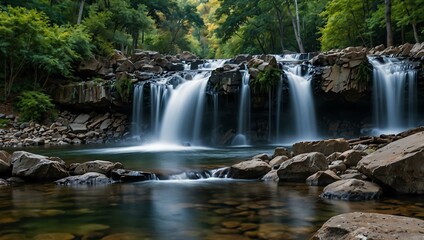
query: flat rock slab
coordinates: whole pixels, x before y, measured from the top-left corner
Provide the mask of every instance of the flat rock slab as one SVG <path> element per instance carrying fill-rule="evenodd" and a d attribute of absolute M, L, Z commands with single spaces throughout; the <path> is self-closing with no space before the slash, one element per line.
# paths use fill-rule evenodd
<path fill-rule="evenodd" d="M 83 124 L 87 122 L 90 119 L 90 115 L 88 114 L 81 114 L 79 115 L 75 118 L 74 123 Z"/>
<path fill-rule="evenodd" d="M 355 201 L 367 200 L 378 199 L 382 193 L 382 189 L 378 185 L 374 183 L 361 180 L 353 179 L 349 179 L 345 180 L 342 180 L 332 183 L 325 187 L 321 196 L 323 198 L 342 200 Z"/>
<path fill-rule="evenodd" d="M 112 180 L 107 177 L 103 174 L 95 172 L 89 172 L 82 175 L 72 176 L 67 177 L 56 181 L 54 182 L 60 185 L 95 185 L 108 184 L 112 183 Z"/>
<path fill-rule="evenodd" d="M 76 123 L 73 123 L 69 124 L 69 126 L 72 132 L 77 133 L 83 133 L 87 131 L 87 129 L 86 124 Z"/>
<path fill-rule="evenodd" d="M 383 186 L 402 194 L 424 194 L 424 132 L 420 132 L 389 144 L 366 156 L 358 163 L 358 168 L 360 172 Z"/>
<path fill-rule="evenodd" d="M 419 240 L 424 239 L 424 221 L 419 219 L 384 214 L 370 213 L 354 212 L 335 216 L 329 219 L 317 232 L 312 238 L 312 240 L 363 240 L 367 239 L 382 240 L 398 240 L 402 239 L 415 240 Z"/>
<path fill-rule="evenodd" d="M 294 155 L 298 155 L 300 154 L 314 152 L 319 152 L 325 155 L 326 156 L 328 156 L 335 152 L 344 152 L 350 149 L 349 142 L 346 140 L 341 138 L 339 139 L 332 139 L 317 141 L 308 141 L 295 143 L 293 146 L 293 151 Z"/>

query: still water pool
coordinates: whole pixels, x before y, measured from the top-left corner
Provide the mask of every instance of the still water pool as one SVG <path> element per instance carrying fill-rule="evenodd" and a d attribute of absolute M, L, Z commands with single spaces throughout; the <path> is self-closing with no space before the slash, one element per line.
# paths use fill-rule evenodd
<path fill-rule="evenodd" d="M 205 180 L 180 180 L 154 181 L 96 186 L 63 187 L 52 184 L 34 184 L 0 188 L 0 239 L 101 239 L 105 240 L 122 239 L 309 239 L 320 226 L 332 216 L 342 213 L 357 211 L 385 213 L 414 217 L 424 219 L 424 197 L 399 196 L 395 197 L 386 197 L 377 201 L 357 202 L 329 201 L 318 198 L 322 187 L 311 187 L 304 184 L 270 183 L 255 181 L 242 181 L 223 179 L 207 179 Z M 252 148 L 232 148 L 216 149 L 204 148 L 168 149 L 168 151 L 157 151 L 131 146 L 120 146 L 102 147 L 97 146 L 84 148 L 44 148 L 26 149 L 31 152 L 60 157 L 68 163 L 100 159 L 104 160 L 119 161 L 128 169 L 152 171 L 177 172 L 189 169 L 207 169 L 230 165 L 262 152 L 272 154 L 272 147 Z"/>

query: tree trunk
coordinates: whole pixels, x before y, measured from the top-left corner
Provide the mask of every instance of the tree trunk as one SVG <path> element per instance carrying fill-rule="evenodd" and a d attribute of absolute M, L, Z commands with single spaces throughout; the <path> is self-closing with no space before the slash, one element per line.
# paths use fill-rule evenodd
<path fill-rule="evenodd" d="M 420 43 L 420 38 L 418 33 L 417 28 L 415 23 L 411 23 L 413 30 L 415 41 L 416 43 Z"/>
<path fill-rule="evenodd" d="M 392 5 L 391 0 L 385 0 L 385 19 L 386 23 L 387 41 L 387 47 L 393 46 L 393 35 L 392 28 L 391 13 Z"/>
<path fill-rule="evenodd" d="M 295 0 L 296 10 L 296 17 L 294 16 L 290 9 L 290 4 L 288 0 L 287 0 L 288 8 L 288 12 L 291 18 L 296 40 L 299 48 L 300 53 L 304 53 L 305 51 L 303 45 L 303 44 L 300 33 L 300 26 L 298 13 L 297 0 Z"/>
<path fill-rule="evenodd" d="M 80 6 L 78 15 L 77 24 L 80 25 L 81 23 L 82 17 L 84 6 L 85 0 L 81 0 L 80 2 Z"/>

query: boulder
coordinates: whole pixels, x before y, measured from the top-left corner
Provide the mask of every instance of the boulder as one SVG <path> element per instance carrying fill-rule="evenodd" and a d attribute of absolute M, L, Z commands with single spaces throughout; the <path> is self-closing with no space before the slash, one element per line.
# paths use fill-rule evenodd
<path fill-rule="evenodd" d="M 265 162 L 260 159 L 253 159 L 247 161 L 241 162 L 234 165 L 230 168 L 228 175 L 229 178 L 240 179 L 257 179 L 261 178 L 267 173 L 271 170 L 271 168 L 268 163 Z"/>
<path fill-rule="evenodd" d="M 401 239 L 424 239 L 424 221 L 419 219 L 413 218 L 390 215 L 385 214 L 371 213 L 354 212 L 352 213 L 347 213 L 335 216 L 329 219 L 315 234 L 312 238 L 312 240 L 337 240 L 341 239 L 345 240 L 372 239 L 386 239 L 390 240 Z"/>
<path fill-rule="evenodd" d="M 1 178 L 0 179 L 0 187 L 4 186 L 8 186 L 9 184 L 7 181 Z"/>
<path fill-rule="evenodd" d="M 325 170 L 327 171 L 320 171 L 310 176 L 306 179 L 306 183 L 309 185 L 314 186 L 325 186 L 334 182 L 335 182 L 342 179 L 334 173 L 334 172 L 330 170 Z"/>
<path fill-rule="evenodd" d="M 329 166 L 330 171 L 331 170 L 342 172 L 344 172 L 347 168 L 346 164 L 341 160 L 335 160 L 337 161 L 333 161 Z"/>
<path fill-rule="evenodd" d="M 69 124 L 69 126 L 72 132 L 75 133 L 82 133 L 87 131 L 87 127 L 86 124 L 76 123 L 73 123 Z"/>
<path fill-rule="evenodd" d="M 65 163 L 61 160 L 57 158 L 52 159 L 52 158 L 23 151 L 15 151 L 12 155 L 11 159 L 12 169 L 12 175 L 16 177 L 20 177 L 24 179 L 27 179 L 39 181 L 55 180 L 70 176 L 66 169 Z"/>
<path fill-rule="evenodd" d="M 123 168 L 123 166 L 120 162 L 114 163 L 109 161 L 97 160 L 93 160 L 95 161 L 90 161 L 79 164 L 74 165 L 74 169 L 73 170 L 74 174 L 79 175 L 81 175 L 90 172 L 94 172 L 101 173 L 107 175 L 109 174 L 112 169 L 119 169 Z"/>
<path fill-rule="evenodd" d="M 259 154 L 253 157 L 252 159 L 256 159 L 257 158 L 265 161 L 268 160 L 269 160 L 269 156 L 267 154 L 263 153 L 261 154 Z"/>
<path fill-rule="evenodd" d="M 272 156 L 273 158 L 277 156 L 285 156 L 290 157 L 290 153 L 288 149 L 284 147 L 276 147 L 274 150 L 274 152 Z"/>
<path fill-rule="evenodd" d="M 122 169 L 113 169 L 111 172 L 111 178 L 116 181 L 125 182 L 133 182 L 151 180 L 158 180 L 157 176 L 153 173 L 139 171 L 135 171 Z"/>
<path fill-rule="evenodd" d="M 270 166 L 272 167 L 281 165 L 281 164 L 289 159 L 287 156 L 277 156 L 273 158 L 269 163 Z"/>
<path fill-rule="evenodd" d="M 72 176 L 60 179 L 54 182 L 60 185 L 90 185 L 109 184 L 113 182 L 108 178 L 108 177 L 103 174 L 95 172 L 89 172 L 82 175 Z"/>
<path fill-rule="evenodd" d="M 424 132 L 420 132 L 391 143 L 364 157 L 358 164 L 358 170 L 365 175 L 381 185 L 402 194 L 424 194 Z"/>
<path fill-rule="evenodd" d="M 119 66 L 116 70 L 116 72 L 133 72 L 135 69 L 134 64 L 129 60 L 125 60 L 125 62 L 124 60 L 120 66 L 119 64 Z"/>
<path fill-rule="evenodd" d="M 362 158 L 368 154 L 364 152 L 356 150 L 350 150 L 343 152 L 338 158 L 339 160 L 343 160 L 343 161 L 347 167 L 355 167 Z"/>
<path fill-rule="evenodd" d="M 323 171 L 328 169 L 328 165 L 327 161 L 325 157 L 322 153 L 316 152 L 301 154 L 290 159 L 286 161 L 281 164 L 278 170 L 278 174 L 280 181 L 298 181 L 303 182 L 311 175 L 319 171 Z"/>
<path fill-rule="evenodd" d="M 271 182 L 278 182 L 279 180 L 278 174 L 278 170 L 276 169 L 272 169 L 272 170 L 268 172 L 265 176 L 263 176 L 261 180 L 264 181 L 269 182 L 273 181 Z"/>
<path fill-rule="evenodd" d="M 294 155 L 298 155 L 300 154 L 312 152 L 319 152 L 325 155 L 326 156 L 328 156 L 335 152 L 344 152 L 350 149 L 348 141 L 344 139 L 340 138 L 338 139 L 332 139 L 317 141 L 312 141 L 300 142 L 296 143 L 293 145 L 293 149 Z"/>
<path fill-rule="evenodd" d="M 353 179 L 349 179 L 345 180 L 341 180 L 330 184 L 324 188 L 323 192 L 320 196 L 323 198 L 343 200 L 356 201 L 378 199 L 382 193 L 382 189 L 378 185 L 374 183 L 361 180 Z"/>

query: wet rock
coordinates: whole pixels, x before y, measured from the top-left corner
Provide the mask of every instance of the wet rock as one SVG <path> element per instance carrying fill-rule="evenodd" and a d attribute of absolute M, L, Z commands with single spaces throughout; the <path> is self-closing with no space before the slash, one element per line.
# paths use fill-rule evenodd
<path fill-rule="evenodd" d="M 424 152 L 424 131 L 410 136 L 391 143 L 384 147 L 377 150 L 377 151 L 366 156 L 358 163 L 358 168 L 360 172 L 383 186 L 402 194 L 424 194 L 424 170 L 423 166 Z"/>
<path fill-rule="evenodd" d="M 288 230 L 289 230 L 286 225 L 278 223 L 263 223 L 259 225 L 258 233 L 258 237 L 261 239 L 270 240 L 287 239 L 291 239 L 291 235 Z"/>
<path fill-rule="evenodd" d="M 55 180 L 70 176 L 66 169 L 65 163 L 61 160 L 52 161 L 48 157 L 27 152 L 23 151 L 17 151 L 12 154 L 11 158 L 12 170 L 12 175 L 17 177 L 21 177 L 25 179 L 29 179 L 39 181 Z"/>
<path fill-rule="evenodd" d="M 328 165 L 327 161 L 325 157 L 322 153 L 316 152 L 308 153 L 298 155 L 282 163 L 278 170 L 278 174 L 280 181 L 298 181 L 303 182 L 311 175 L 319 171 L 324 171 L 328 169 Z"/>
<path fill-rule="evenodd" d="M 318 141 L 306 142 L 302 142 L 296 143 L 293 145 L 293 149 L 294 155 L 298 155 L 304 153 L 315 152 L 319 152 L 325 155 L 326 156 L 328 156 L 335 152 L 344 152 L 350 149 L 348 141 L 344 139 L 338 138 L 340 139 L 331 139 Z"/>
<path fill-rule="evenodd" d="M 334 172 L 330 170 L 325 170 L 327 171 L 320 171 L 310 176 L 306 179 L 306 183 L 309 185 L 314 186 L 325 186 L 334 182 L 335 182 L 342 179 L 334 173 Z"/>
<path fill-rule="evenodd" d="M 116 181 L 125 182 L 133 182 L 151 180 L 158 180 L 157 176 L 153 173 L 138 171 L 134 171 L 122 169 L 113 169 L 110 174 L 112 179 Z"/>
<path fill-rule="evenodd" d="M 237 228 L 242 224 L 238 221 L 225 221 L 221 223 L 222 226 L 226 228 L 231 229 Z"/>
<path fill-rule="evenodd" d="M 270 171 L 264 176 L 263 176 L 261 180 L 263 181 L 272 182 L 278 182 L 279 180 L 278 174 L 278 170 L 274 169 Z"/>
<path fill-rule="evenodd" d="M 75 118 L 73 122 L 76 123 L 83 124 L 87 122 L 90 118 L 90 115 L 88 114 L 81 114 L 79 115 Z"/>
<path fill-rule="evenodd" d="M 0 178 L 0 187 L 4 186 L 8 186 L 10 184 L 4 179 Z"/>
<path fill-rule="evenodd" d="M 374 199 L 378 199 L 382 193 L 382 189 L 378 185 L 374 183 L 355 179 L 350 179 L 346 180 L 342 180 L 332 183 L 325 187 L 321 196 L 323 198 L 342 200 L 353 201 L 370 200 Z"/>
<path fill-rule="evenodd" d="M 54 182 L 60 185 L 96 185 L 109 184 L 113 182 L 107 177 L 103 174 L 95 172 L 89 172 L 82 175 L 72 176 L 67 177 L 56 181 Z"/>
<path fill-rule="evenodd" d="M 347 213 L 335 216 L 329 219 L 315 234 L 312 238 L 312 240 L 318 240 L 341 239 L 347 240 L 368 239 L 424 239 L 424 221 L 419 219 L 383 214 L 354 212 L 352 213 Z"/>
<path fill-rule="evenodd" d="M 109 127 L 113 122 L 113 120 L 111 119 L 105 119 L 100 126 L 100 130 L 104 131 L 109 128 Z"/>
<path fill-rule="evenodd" d="M 242 179 L 259 179 L 261 178 L 267 173 L 271 170 L 271 167 L 265 162 L 259 159 L 253 159 L 247 161 L 241 162 L 232 166 L 231 167 L 229 171 L 228 176 L 229 178 Z"/>
<path fill-rule="evenodd" d="M 101 173 L 107 175 L 109 174 L 112 169 L 122 169 L 123 165 L 119 162 L 115 163 L 109 161 L 97 160 L 93 160 L 95 161 L 90 161 L 76 165 L 75 169 L 73 170 L 75 175 L 81 175 L 90 172 L 94 172 Z"/>

